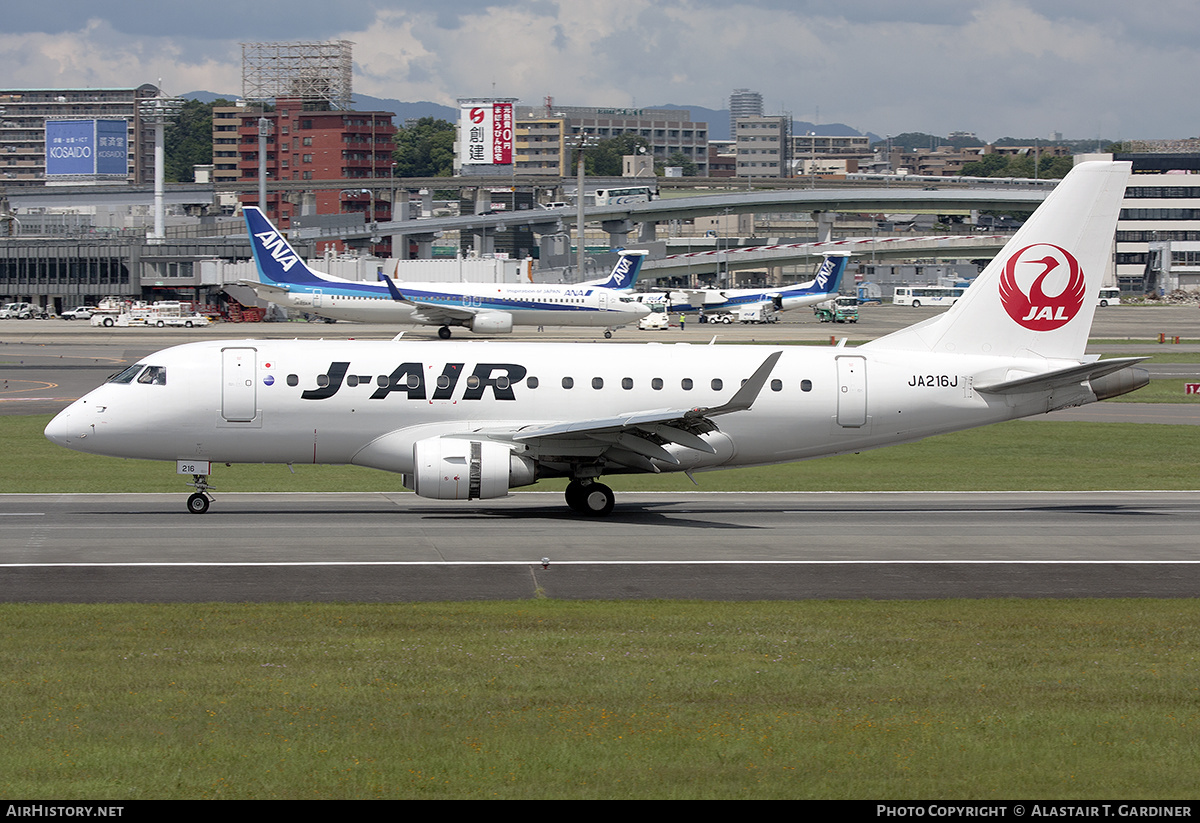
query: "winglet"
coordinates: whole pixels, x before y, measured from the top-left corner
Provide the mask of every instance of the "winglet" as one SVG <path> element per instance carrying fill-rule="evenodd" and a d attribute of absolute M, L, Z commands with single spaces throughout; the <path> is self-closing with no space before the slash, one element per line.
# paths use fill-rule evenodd
<path fill-rule="evenodd" d="M 722 405 L 706 409 L 697 409 L 685 415 L 690 418 L 703 417 L 710 417 L 740 411 L 748 410 L 756 400 L 783 352 L 777 351 L 769 355 L 729 401 Z"/>
<path fill-rule="evenodd" d="M 397 302 L 408 303 L 408 301 L 399 290 L 394 281 L 383 272 L 379 272 L 378 279 L 384 283 L 392 299 Z"/>

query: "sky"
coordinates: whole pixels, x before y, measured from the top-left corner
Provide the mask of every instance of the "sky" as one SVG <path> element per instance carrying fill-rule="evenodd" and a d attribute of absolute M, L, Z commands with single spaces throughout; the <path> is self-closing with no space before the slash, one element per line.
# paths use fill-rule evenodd
<path fill-rule="evenodd" d="M 160 81 L 167 94 L 208 91 L 235 96 L 241 92 L 241 42 L 352 40 L 355 93 L 410 102 L 430 101 L 453 106 L 458 97 L 514 97 L 534 106 L 550 95 L 558 105 L 645 107 L 673 104 L 726 109 L 730 92 L 743 87 L 763 93 L 765 112 L 816 123 L 841 123 L 876 134 L 972 132 L 985 141 L 1007 136 L 1048 138 L 1057 131 L 1068 139 L 1180 139 L 1200 135 L 1191 87 L 1200 75 L 1200 14 L 1190 0 L 844 0 L 450 0 L 436 4 L 425 0 L 208 0 L 198 3 L 128 0 L 56 0 L 51 4 L 7 2 L 0 29 L 6 88 L 131 87 Z"/>

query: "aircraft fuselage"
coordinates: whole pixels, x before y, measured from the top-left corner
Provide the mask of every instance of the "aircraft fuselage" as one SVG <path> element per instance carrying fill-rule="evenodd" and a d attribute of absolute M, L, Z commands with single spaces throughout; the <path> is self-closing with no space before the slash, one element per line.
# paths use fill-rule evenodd
<path fill-rule="evenodd" d="M 412 471 L 412 444 L 425 438 L 505 431 L 525 426 L 619 415 L 637 409 L 713 407 L 728 401 L 772 349 L 758 346 L 728 346 L 579 344 L 551 350 L 537 343 L 316 341 L 245 341 L 198 342 L 161 351 L 141 362 L 159 368 L 163 380 L 104 384 L 60 414 L 46 431 L 50 439 L 80 451 L 143 459 L 229 462 L 362 464 L 407 473 Z M 1011 358 L 786 347 L 751 410 L 719 419 L 719 430 L 703 434 L 713 453 L 666 444 L 679 464 L 657 461 L 658 470 L 698 470 L 784 462 L 865 449 L 981 425 L 1096 399 L 1082 385 L 1074 398 L 1039 393 L 998 398 L 973 391 L 974 377 L 1001 368 L 1011 374 L 1022 366 Z M 563 455 L 530 455 L 545 463 L 544 477 L 569 460 L 569 442 Z M 1046 369 L 1045 361 L 1027 364 L 1030 374 Z"/>

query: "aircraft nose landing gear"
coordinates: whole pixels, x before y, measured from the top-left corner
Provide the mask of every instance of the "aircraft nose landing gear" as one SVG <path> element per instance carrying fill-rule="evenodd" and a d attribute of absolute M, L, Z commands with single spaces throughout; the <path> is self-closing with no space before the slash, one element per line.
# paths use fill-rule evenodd
<path fill-rule="evenodd" d="M 187 503 L 187 507 L 188 511 L 194 514 L 203 514 L 207 512 L 210 506 L 211 498 L 206 494 L 209 488 L 208 475 L 194 474 L 193 477 L 194 482 L 186 484 L 195 488 L 196 492 L 189 496 Z"/>

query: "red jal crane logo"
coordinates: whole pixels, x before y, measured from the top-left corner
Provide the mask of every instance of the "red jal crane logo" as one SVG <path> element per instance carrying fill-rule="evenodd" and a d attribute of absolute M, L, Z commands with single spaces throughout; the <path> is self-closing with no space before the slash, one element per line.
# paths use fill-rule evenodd
<path fill-rule="evenodd" d="M 1020 325 L 1033 331 L 1050 331 L 1060 328 L 1074 318 L 1083 305 L 1086 288 L 1084 275 L 1076 258 L 1064 249 L 1051 244 L 1041 243 L 1025 247 L 1009 258 L 1003 269 L 999 289 L 1001 301 L 1009 316 Z M 1018 282 L 1018 267 L 1022 274 L 1021 280 L 1027 282 L 1032 279 L 1027 291 L 1022 289 Z"/>

